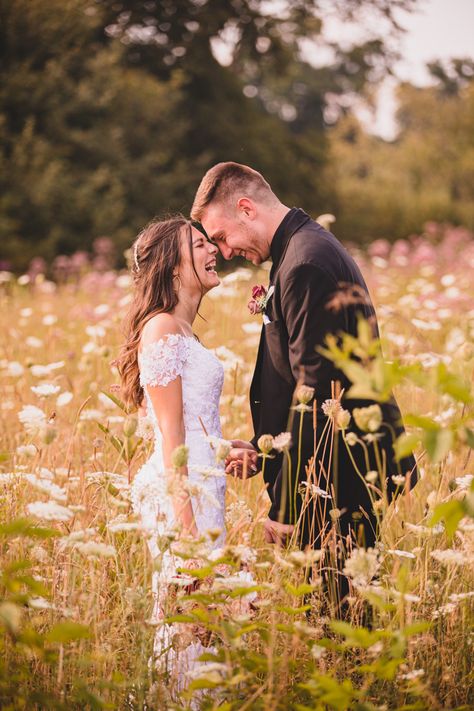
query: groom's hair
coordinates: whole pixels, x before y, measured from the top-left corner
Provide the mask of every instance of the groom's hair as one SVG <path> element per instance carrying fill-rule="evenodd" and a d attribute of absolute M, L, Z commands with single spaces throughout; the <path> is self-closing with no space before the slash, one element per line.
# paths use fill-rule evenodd
<path fill-rule="evenodd" d="M 278 201 L 269 184 L 259 172 L 245 165 L 230 161 L 216 164 L 206 172 L 197 190 L 191 212 L 192 220 L 200 221 L 207 207 L 212 203 L 227 204 L 236 193 L 266 204 L 273 204 Z"/>

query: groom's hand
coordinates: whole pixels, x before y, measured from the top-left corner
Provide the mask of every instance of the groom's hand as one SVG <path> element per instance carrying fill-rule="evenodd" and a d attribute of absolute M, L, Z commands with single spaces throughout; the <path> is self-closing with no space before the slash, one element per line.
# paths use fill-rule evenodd
<path fill-rule="evenodd" d="M 243 479 L 249 478 L 258 473 L 258 463 L 257 452 L 250 443 L 238 440 L 232 442 L 233 446 L 225 461 L 226 469 L 226 473 L 238 478 Z"/>
<path fill-rule="evenodd" d="M 280 546 L 284 546 L 292 535 L 294 530 L 294 525 L 281 523 L 267 518 L 264 523 L 264 534 L 265 542 L 279 545 Z"/>

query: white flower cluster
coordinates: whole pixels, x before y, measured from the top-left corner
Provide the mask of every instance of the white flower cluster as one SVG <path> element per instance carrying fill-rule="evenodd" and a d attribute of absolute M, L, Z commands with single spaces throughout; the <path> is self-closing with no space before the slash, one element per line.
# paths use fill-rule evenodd
<path fill-rule="evenodd" d="M 28 513 L 38 518 L 51 521 L 67 522 L 73 518 L 74 514 L 69 508 L 52 501 L 45 502 L 39 501 L 28 504 L 27 509 Z"/>
<path fill-rule="evenodd" d="M 363 549 L 365 548 L 354 548 L 349 558 L 346 559 L 343 571 L 347 576 L 351 578 L 356 587 L 363 587 L 367 586 L 377 573 L 380 567 L 380 560 L 378 551 L 373 548 Z"/>

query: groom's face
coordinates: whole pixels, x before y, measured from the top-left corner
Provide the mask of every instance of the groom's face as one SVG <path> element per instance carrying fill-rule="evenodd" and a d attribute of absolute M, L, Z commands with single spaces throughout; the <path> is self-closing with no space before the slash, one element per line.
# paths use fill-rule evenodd
<path fill-rule="evenodd" d="M 257 209 L 253 205 L 231 209 L 219 204 L 210 204 L 204 214 L 201 221 L 209 237 L 217 246 L 225 259 L 229 260 L 236 256 L 241 256 L 258 266 L 269 257 L 269 251 L 268 242 L 265 238 L 263 224 L 259 218 Z"/>

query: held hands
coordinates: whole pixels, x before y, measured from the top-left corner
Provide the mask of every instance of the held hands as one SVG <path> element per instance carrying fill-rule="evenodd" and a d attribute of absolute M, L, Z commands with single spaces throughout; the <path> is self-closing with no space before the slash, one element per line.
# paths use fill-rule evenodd
<path fill-rule="evenodd" d="M 226 473 L 241 479 L 246 479 L 255 476 L 258 472 L 258 461 L 257 452 L 253 446 L 248 442 L 241 440 L 231 440 L 232 447 L 225 461 Z"/>

